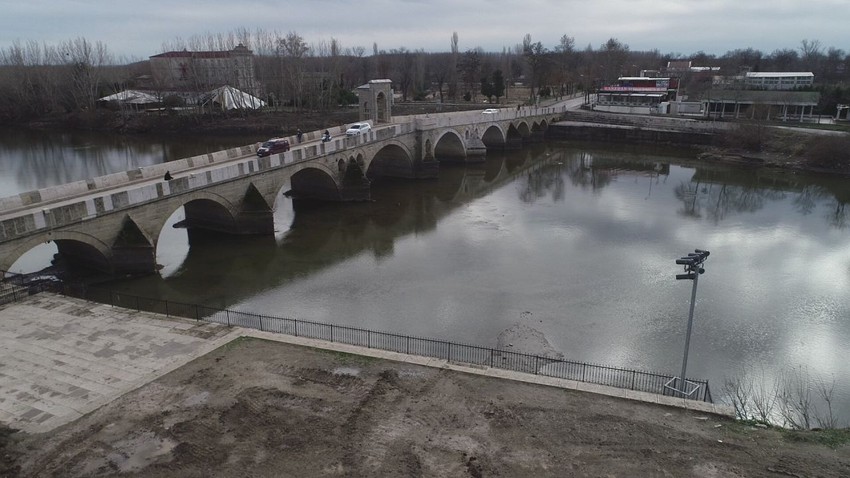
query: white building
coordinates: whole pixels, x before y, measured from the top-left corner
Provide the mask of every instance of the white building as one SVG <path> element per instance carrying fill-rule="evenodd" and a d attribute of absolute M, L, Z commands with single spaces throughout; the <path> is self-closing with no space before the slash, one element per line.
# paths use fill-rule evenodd
<path fill-rule="evenodd" d="M 151 56 L 150 63 L 155 88 L 198 91 L 229 85 L 256 96 L 260 93 L 254 74 L 254 57 L 252 51 L 241 44 L 229 51 L 173 51 Z"/>
<path fill-rule="evenodd" d="M 668 114 L 668 102 L 676 99 L 679 78 L 629 77 L 620 77 L 615 85 L 604 86 L 597 91 L 596 100 L 592 106 L 593 110 L 619 113 L 646 114 Z"/>
<path fill-rule="evenodd" d="M 812 72 L 749 72 L 745 74 L 744 81 L 745 87 L 753 89 L 784 90 L 791 90 L 801 88 L 812 88 L 814 76 Z"/>
<path fill-rule="evenodd" d="M 707 91 L 702 98 L 702 111 L 705 116 L 715 118 L 752 119 L 756 118 L 771 121 L 788 121 L 803 122 L 815 120 L 814 110 L 819 103 L 820 93 L 811 91 L 773 91 L 720 89 Z"/>

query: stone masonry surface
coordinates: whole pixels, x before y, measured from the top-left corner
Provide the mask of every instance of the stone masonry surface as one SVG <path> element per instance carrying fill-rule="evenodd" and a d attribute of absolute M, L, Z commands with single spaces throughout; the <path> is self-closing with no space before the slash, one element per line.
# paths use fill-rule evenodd
<path fill-rule="evenodd" d="M 14 428 L 33 433 L 48 431 L 71 421 L 169 372 L 233 339 L 237 334 L 231 329 L 215 324 L 177 319 L 162 320 L 153 315 L 45 293 L 41 293 L 18 303 L 9 304 L 0 308 L 0 422 Z"/>

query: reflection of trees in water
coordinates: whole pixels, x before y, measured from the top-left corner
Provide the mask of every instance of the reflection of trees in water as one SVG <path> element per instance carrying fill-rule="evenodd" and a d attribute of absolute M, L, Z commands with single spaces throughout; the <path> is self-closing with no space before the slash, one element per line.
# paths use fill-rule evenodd
<path fill-rule="evenodd" d="M 565 194 L 565 184 L 563 176 L 564 164 L 562 160 L 562 155 L 558 156 L 541 163 L 528 171 L 526 176 L 525 183 L 520 190 L 519 199 L 525 203 L 531 203 L 551 193 L 552 200 L 556 202 L 563 201 Z"/>
<path fill-rule="evenodd" d="M 695 183 L 687 182 L 682 181 L 679 185 L 674 188 L 674 196 L 683 203 L 683 208 L 677 212 L 682 215 L 685 216 L 697 218 L 701 217 L 700 211 L 697 200 L 698 196 L 697 192 L 699 187 L 699 182 Z"/>
<path fill-rule="evenodd" d="M 669 164 L 658 161 L 656 158 L 626 159 L 614 156 L 600 156 L 590 152 L 584 151 L 574 154 L 562 152 L 540 163 L 528 172 L 524 186 L 520 191 L 520 199 L 524 202 L 532 202 L 551 193 L 553 201 L 561 201 L 566 197 L 565 178 L 569 177 L 571 184 L 581 189 L 596 192 L 609 185 L 622 174 L 635 175 L 635 182 L 642 178 L 648 178 L 647 200 L 652 194 L 652 185 L 662 182 L 661 177 L 664 176 L 664 183 L 669 175 Z"/>
<path fill-rule="evenodd" d="M 129 170 L 150 165 L 212 152 L 253 142 L 240 137 L 190 138 L 168 136 L 162 137 L 134 137 L 76 132 L 72 134 L 49 131 L 36 132 L 20 131 L 0 131 L 0 166 L 15 176 L 19 191 L 47 187 Z M 4 197 L 13 191 L 0 194 Z"/>
<path fill-rule="evenodd" d="M 520 191 L 519 197 L 523 202 L 530 203 L 549 194 L 555 202 L 562 201 L 565 196 L 565 172 L 573 185 L 585 189 L 597 190 L 609 185 L 617 173 L 609 168 L 594 167 L 592 153 L 582 152 L 577 157 L 567 158 L 561 153 L 541 163 L 528 172 L 524 186 Z"/>
<path fill-rule="evenodd" d="M 823 202 L 826 211 L 824 216 L 830 226 L 839 229 L 845 229 L 850 227 L 850 218 L 848 218 L 845 206 L 846 202 L 828 190 L 820 186 L 811 185 L 803 188 L 793 200 L 793 204 L 798 212 L 807 215 L 813 212 L 819 201 Z"/>
<path fill-rule="evenodd" d="M 788 199 L 793 209 L 803 215 L 813 214 L 818 207 L 822 208 L 818 214 L 825 217 L 831 227 L 844 228 L 850 225 L 843 206 L 850 202 L 850 194 L 846 179 L 829 176 L 792 174 L 757 168 L 736 168 L 707 164 L 696 169 L 690 182 L 684 182 L 674 189 L 674 196 L 681 201 L 683 206 L 679 213 L 687 216 L 698 217 L 709 217 L 716 222 L 722 220 L 730 213 L 756 211 L 764 207 L 768 201 Z"/>
<path fill-rule="evenodd" d="M 813 186 L 807 186 L 795 196 L 792 203 L 797 211 L 804 215 L 810 214 L 816 206 L 817 200 L 828 196 L 828 193 L 819 187 Z"/>
<path fill-rule="evenodd" d="M 778 201 L 786 198 L 790 192 L 753 186 L 740 186 L 723 183 L 683 182 L 674 188 L 674 195 L 682 204 L 679 214 L 696 218 L 704 216 L 711 219 L 716 223 L 724 219 L 731 213 L 740 213 L 755 212 L 763 208 L 768 201 Z M 806 186 L 793 197 L 791 203 L 798 212 L 805 215 L 812 213 L 820 201 L 826 208 L 826 219 L 830 226 L 840 229 L 850 227 L 850 219 L 847 215 L 844 203 L 835 198 L 830 192 L 818 186 Z"/>
<path fill-rule="evenodd" d="M 843 230 L 850 226 L 850 222 L 848 219 L 845 207 L 846 203 L 842 203 L 837 199 L 835 199 L 828 204 L 828 212 L 826 216 L 829 225 L 832 227 Z"/>
<path fill-rule="evenodd" d="M 698 182 L 694 183 L 682 182 L 674 190 L 675 197 L 681 201 L 684 207 L 677 212 L 683 215 L 697 218 L 705 216 L 717 223 L 726 218 L 729 213 L 755 212 L 763 208 L 767 200 L 779 200 L 785 198 L 785 193 L 781 191 L 747 186 L 736 186 L 723 183 L 718 184 L 712 183 L 705 184 Z"/>
<path fill-rule="evenodd" d="M 593 155 L 590 153 L 582 152 L 577 160 L 570 162 L 568 173 L 573 185 L 585 189 L 599 190 L 611 183 L 616 176 L 616 172 L 607 168 L 598 168 L 593 166 Z"/>

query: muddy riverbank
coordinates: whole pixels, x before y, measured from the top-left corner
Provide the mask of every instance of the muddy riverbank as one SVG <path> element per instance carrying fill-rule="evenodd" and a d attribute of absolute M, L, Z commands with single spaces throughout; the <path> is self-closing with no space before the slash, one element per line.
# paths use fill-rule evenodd
<path fill-rule="evenodd" d="M 718 416 L 597 395 L 254 339 L 238 339 L 50 434 L 7 436 L 2 476 L 204 476 L 536 476 L 808 476 L 839 477 L 850 473 L 850 447 L 830 442 L 823 432 L 790 432 L 753 426 Z"/>

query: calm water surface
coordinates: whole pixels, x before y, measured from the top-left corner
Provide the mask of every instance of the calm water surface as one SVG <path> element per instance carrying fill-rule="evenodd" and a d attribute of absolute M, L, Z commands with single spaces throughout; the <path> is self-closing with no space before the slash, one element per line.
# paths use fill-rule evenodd
<path fill-rule="evenodd" d="M 107 135 L 100 133 L 64 133 L 0 128 L 0 196 L 4 197 L 53 185 L 62 184 L 184 158 L 257 142 L 266 138 L 237 136 L 189 137 L 156 135 Z"/>
<path fill-rule="evenodd" d="M 715 396 L 721 394 L 723 379 L 744 367 L 768 383 L 790 370 L 799 370 L 836 385 L 839 415 L 850 418 L 850 275 L 850 180 L 703 164 L 690 151 L 553 142 L 510 154 L 492 154 L 483 166 L 443 167 L 439 180 L 376 182 L 371 204 L 295 204 L 281 195 L 277 204 L 275 237 L 216 237 L 167 227 L 159 239 L 158 260 L 164 267 L 159 275 L 111 283 L 111 287 L 142 295 L 231 307 L 248 311 L 491 346 L 499 344 L 534 353 L 557 351 L 569 359 L 676 374 L 680 371 L 692 282 L 674 280 L 681 269 L 674 260 L 698 247 L 712 251 L 699 282 L 688 370 L 690 376 L 710 379 Z M 51 177 L 73 179 L 77 166 L 57 158 L 45 161 Z M 157 162 L 162 147 L 145 160 Z M 181 219 L 180 209 L 172 215 L 171 223 Z"/>

